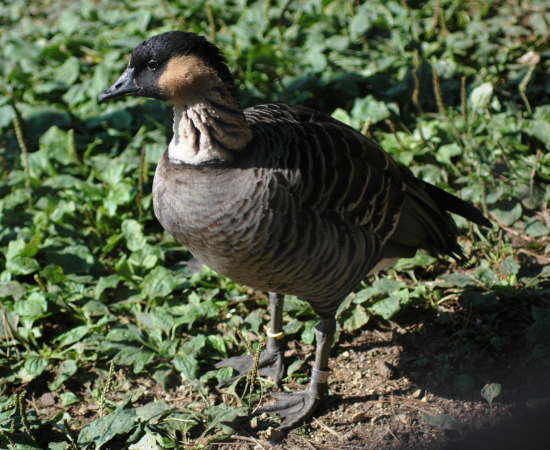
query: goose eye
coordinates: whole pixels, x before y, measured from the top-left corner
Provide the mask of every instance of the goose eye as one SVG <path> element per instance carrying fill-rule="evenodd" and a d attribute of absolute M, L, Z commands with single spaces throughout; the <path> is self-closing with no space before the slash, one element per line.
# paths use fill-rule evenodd
<path fill-rule="evenodd" d="M 157 61 L 153 59 L 147 62 L 147 67 L 151 70 L 155 71 L 158 67 L 159 66 Z"/>

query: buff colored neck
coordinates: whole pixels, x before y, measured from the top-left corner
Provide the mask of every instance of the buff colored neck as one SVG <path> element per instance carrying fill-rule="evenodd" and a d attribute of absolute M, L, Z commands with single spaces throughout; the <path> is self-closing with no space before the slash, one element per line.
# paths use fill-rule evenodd
<path fill-rule="evenodd" d="M 211 161 L 230 161 L 234 159 L 235 153 L 245 148 L 252 138 L 252 132 L 244 117 L 242 110 L 231 94 L 219 89 L 210 91 L 209 95 L 186 102 L 176 103 L 174 107 L 173 137 L 168 148 L 168 155 L 171 162 L 195 165 Z"/>

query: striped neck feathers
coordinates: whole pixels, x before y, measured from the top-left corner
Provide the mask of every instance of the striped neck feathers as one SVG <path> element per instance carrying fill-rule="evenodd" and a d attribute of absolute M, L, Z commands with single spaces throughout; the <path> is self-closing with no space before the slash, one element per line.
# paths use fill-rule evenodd
<path fill-rule="evenodd" d="M 238 152 L 244 149 L 252 138 L 252 132 L 244 116 L 241 108 L 231 94 L 221 89 L 211 90 L 207 96 L 197 99 L 191 103 L 176 103 L 174 107 L 173 137 L 168 147 L 168 156 L 171 163 L 180 164 L 199 165 L 211 162 L 229 162 L 233 160 Z"/>

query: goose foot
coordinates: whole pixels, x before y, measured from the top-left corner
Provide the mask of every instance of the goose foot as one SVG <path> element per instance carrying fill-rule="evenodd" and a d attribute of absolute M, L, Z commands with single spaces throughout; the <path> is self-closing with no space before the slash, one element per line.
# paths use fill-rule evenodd
<path fill-rule="evenodd" d="M 283 378 L 284 371 L 283 351 L 273 351 L 268 349 L 261 352 L 258 367 L 258 374 L 263 377 L 269 377 L 277 386 Z M 249 355 L 235 356 L 219 362 L 215 366 L 216 368 L 231 367 L 239 374 L 218 384 L 218 387 L 224 387 L 229 385 L 242 376 L 246 374 L 252 369 L 253 363 L 253 357 Z"/>
<path fill-rule="evenodd" d="M 313 414 L 320 404 L 322 400 L 321 396 L 316 396 L 310 388 L 302 391 L 273 393 L 271 395 L 277 399 L 275 402 L 262 407 L 257 410 L 255 414 L 260 414 L 264 413 L 271 414 L 278 414 L 283 420 L 282 424 L 276 429 L 280 432 L 294 427 L 304 420 L 308 418 Z"/>

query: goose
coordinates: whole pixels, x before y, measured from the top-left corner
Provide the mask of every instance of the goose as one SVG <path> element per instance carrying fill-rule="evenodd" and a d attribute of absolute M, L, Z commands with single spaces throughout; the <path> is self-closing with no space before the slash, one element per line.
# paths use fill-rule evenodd
<path fill-rule="evenodd" d="M 320 319 L 315 331 L 316 345 L 315 356 L 308 387 L 302 391 L 274 394 L 276 400 L 258 411 L 281 415 L 280 429 L 290 429 L 311 416 L 319 406 L 327 392 L 329 354 L 336 326 L 335 313 L 340 304 L 368 275 L 389 267 L 400 258 L 413 256 L 419 248 L 436 255 L 449 255 L 461 261 L 464 257 L 457 240 L 457 227 L 449 213 L 457 214 L 476 224 L 491 227 L 490 223 L 476 207 L 414 176 L 408 168 L 397 162 L 372 140 L 346 124 L 313 109 L 279 103 L 262 104 L 244 109 L 239 104 L 234 79 L 220 50 L 205 38 L 192 32 L 169 31 L 144 40 L 132 51 L 128 66 L 114 84 L 99 95 L 99 102 L 127 96 L 149 97 L 173 104 L 173 136 L 156 169 L 153 185 L 153 208 L 159 223 L 191 252 L 198 261 L 241 284 L 269 293 L 270 323 L 266 348 L 260 353 L 260 374 L 270 376 L 277 385 L 283 376 L 283 295 L 294 295 L 309 302 Z M 252 367 L 251 356 L 235 356 L 219 363 L 216 367 L 231 367 L 242 375 Z"/>

